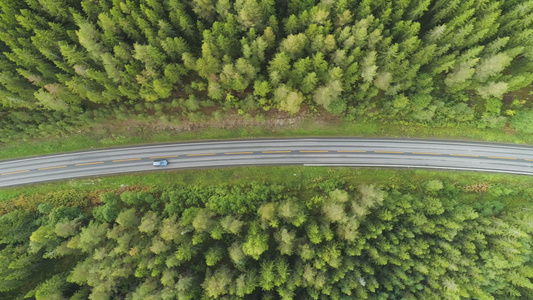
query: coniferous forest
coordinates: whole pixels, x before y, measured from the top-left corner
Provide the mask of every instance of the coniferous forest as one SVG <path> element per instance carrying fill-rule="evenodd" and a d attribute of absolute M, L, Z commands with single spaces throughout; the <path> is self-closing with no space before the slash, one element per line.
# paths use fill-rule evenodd
<path fill-rule="evenodd" d="M 49 134 L 58 135 L 109 119 L 127 120 L 143 113 L 160 122 L 201 119 L 204 114 L 228 110 L 252 114 L 278 110 L 291 116 L 303 111 L 326 111 L 350 121 L 375 120 L 449 126 L 464 124 L 480 129 L 509 127 L 523 133 L 533 133 L 533 111 L 530 103 L 508 96 L 530 92 L 533 79 L 533 1 L 527 0 L 19 0 L 0 0 L 0 143 Z M 429 180 L 423 184 L 394 184 L 349 183 L 337 178 L 321 178 L 305 184 L 281 184 L 253 181 L 246 184 L 168 185 L 152 188 L 141 186 L 95 191 L 63 190 L 0 202 L 0 299 L 369 299 L 533 299 L 532 190 L 526 186 L 518 192 L 506 187 L 462 186 L 454 181 Z"/>
<path fill-rule="evenodd" d="M 430 124 L 469 122 L 479 128 L 501 128 L 509 118 L 517 130 L 533 133 L 530 110 L 520 111 L 521 103 L 503 104 L 502 96 L 529 86 L 533 80 L 533 1 L 523 0 L 367 0 L 314 1 L 310 0 L 220 0 L 25 0 L 21 1 L 1 0 L 0 5 L 0 98 L 4 136 L 13 135 L 22 128 L 52 120 L 52 126 L 68 128 L 98 118 L 97 110 L 107 109 L 123 119 L 132 111 L 155 110 L 164 121 L 169 119 L 160 113 L 171 108 L 193 117 L 203 107 L 212 106 L 236 109 L 243 112 L 277 109 L 295 114 L 303 107 L 324 108 L 331 113 L 345 115 L 348 119 L 383 118 Z"/>
<path fill-rule="evenodd" d="M 529 186 L 514 192 L 505 187 L 461 186 L 448 181 L 430 180 L 418 186 L 402 187 L 350 184 L 340 178 L 322 178 L 304 186 L 258 182 L 233 185 L 170 185 L 149 192 L 123 188 L 99 194 L 98 206 L 90 210 L 91 194 L 72 191 L 60 191 L 23 201 L 0 217 L 0 296 L 4 299 L 31 297 L 38 299 L 431 299 L 531 299 L 533 291 L 532 213 L 530 209 L 533 191 Z M 485 195 L 473 206 L 468 199 L 476 195 Z M 511 198 L 523 204 L 505 205 L 504 198 Z"/>

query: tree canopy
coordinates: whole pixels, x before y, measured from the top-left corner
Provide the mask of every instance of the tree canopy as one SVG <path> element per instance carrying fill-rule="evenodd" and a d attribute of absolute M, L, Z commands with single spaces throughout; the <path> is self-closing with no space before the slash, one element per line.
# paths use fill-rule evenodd
<path fill-rule="evenodd" d="M 510 193 L 508 189 L 496 186 L 489 189 L 490 201 L 470 204 L 474 187 L 463 188 L 442 180 L 431 180 L 418 187 L 379 186 L 366 184 L 348 185 L 342 179 L 321 179 L 305 186 L 303 190 L 284 185 L 254 182 L 245 185 L 169 186 L 152 194 L 142 191 L 113 191 L 100 194 L 101 204 L 91 210 L 60 204 L 39 204 L 37 211 L 20 208 L 0 216 L 0 296 L 4 299 L 26 296 L 38 299 L 226 299 L 349 299 L 399 298 L 456 299 L 514 299 L 533 296 L 533 282 L 531 212 L 520 206 L 508 207 L 496 199 Z M 533 195 L 531 189 L 520 192 L 521 203 L 531 203 Z"/>
<path fill-rule="evenodd" d="M 437 121 L 442 114 L 453 121 L 464 121 L 464 114 L 447 114 L 466 98 L 471 105 L 478 98 L 501 97 L 505 93 L 528 86 L 533 80 L 533 24 L 530 20 L 533 13 L 533 1 L 495 1 L 475 0 L 466 2 L 438 0 L 416 1 L 305 1 L 247 0 L 227 1 L 139 0 L 134 1 L 116 0 L 22 1 L 0 0 L 0 103 L 2 110 L 26 108 L 36 110 L 83 111 L 98 105 L 162 102 L 194 94 L 201 103 L 212 101 L 223 106 L 229 94 L 238 108 L 251 109 L 275 107 L 293 114 L 299 111 L 301 105 L 322 106 L 335 114 L 349 113 L 361 116 L 378 106 L 386 116 L 426 122 Z M 423 97 L 426 101 L 412 101 Z"/>

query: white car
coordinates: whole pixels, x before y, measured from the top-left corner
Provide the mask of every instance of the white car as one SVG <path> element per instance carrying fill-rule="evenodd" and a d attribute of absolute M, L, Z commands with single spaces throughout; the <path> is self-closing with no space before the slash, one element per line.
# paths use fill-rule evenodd
<path fill-rule="evenodd" d="M 166 166 L 168 165 L 168 161 L 165 159 L 161 160 L 157 160 L 153 161 L 153 166 Z"/>

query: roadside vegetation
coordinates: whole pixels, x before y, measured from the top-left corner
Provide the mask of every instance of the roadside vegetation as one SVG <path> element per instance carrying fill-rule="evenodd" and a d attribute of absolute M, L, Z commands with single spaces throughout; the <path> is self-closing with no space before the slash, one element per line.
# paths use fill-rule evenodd
<path fill-rule="evenodd" d="M 232 112 L 227 112 L 219 119 L 208 119 L 194 122 L 186 121 L 179 124 L 163 123 L 150 117 L 145 120 L 133 119 L 126 120 L 104 119 L 78 127 L 73 126 L 62 128 L 50 127 L 50 131 L 36 131 L 37 136 L 31 136 L 24 132 L 20 132 L 0 145 L 0 159 L 7 159 L 74 151 L 152 143 L 186 142 L 187 141 L 250 138 L 331 137 L 383 137 L 445 139 L 456 140 L 497 142 L 519 144 L 533 144 L 533 135 L 519 132 L 507 126 L 503 128 L 474 128 L 467 124 L 458 124 L 451 126 L 436 126 L 396 121 L 360 120 L 354 121 L 343 119 L 322 110 L 314 113 L 305 113 L 292 116 L 285 114 L 270 114 L 268 118 L 263 115 L 253 116 L 242 116 Z"/>
<path fill-rule="evenodd" d="M 53 182 L 49 190 L 16 196 L 18 202 L 4 201 L 18 206 L 4 211 L 0 219 L 0 296 L 4 299 L 26 296 L 38 299 L 107 299 L 127 297 L 133 299 L 218 299 L 226 297 L 257 299 L 291 299 L 297 296 L 316 299 L 424 297 L 446 299 L 526 299 L 533 296 L 531 230 L 533 191 L 530 177 L 450 172 L 334 169 L 293 167 L 258 168 L 260 175 L 246 168 L 234 168 L 188 172 L 168 172 L 166 183 L 150 177 L 158 174 L 148 174 L 145 183 L 132 185 L 139 177 L 109 177 L 107 183 L 96 183 L 92 189 L 53 190 Z M 47 201 L 31 203 L 26 200 L 39 198 Z M 267 180 L 269 174 L 275 175 L 272 180 Z"/>

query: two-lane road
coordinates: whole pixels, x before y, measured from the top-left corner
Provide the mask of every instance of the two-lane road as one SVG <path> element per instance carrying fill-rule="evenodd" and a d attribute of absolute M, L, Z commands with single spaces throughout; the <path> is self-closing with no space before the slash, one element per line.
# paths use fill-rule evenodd
<path fill-rule="evenodd" d="M 302 138 L 300 139 L 264 139 L 198 142 L 129 147 L 71 153 L 5 161 L 0 161 L 0 187 L 4 187 L 64 179 L 122 173 L 171 169 L 255 165 L 309 165 L 396 167 L 448 169 L 497 172 L 529 175 L 533 175 L 533 147 L 502 144 L 402 139 L 334 138 Z M 165 167 L 153 167 L 152 160 L 166 158 L 170 164 Z"/>

